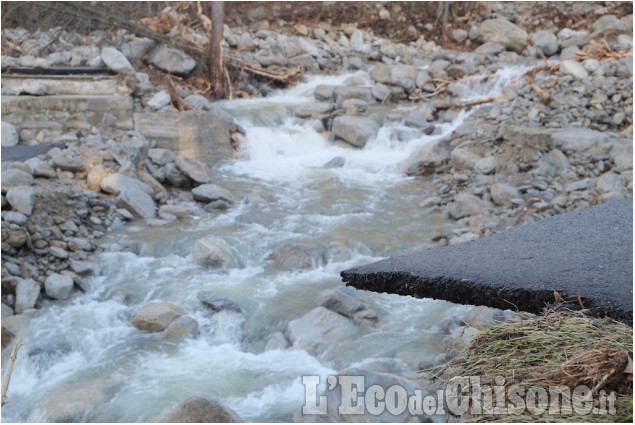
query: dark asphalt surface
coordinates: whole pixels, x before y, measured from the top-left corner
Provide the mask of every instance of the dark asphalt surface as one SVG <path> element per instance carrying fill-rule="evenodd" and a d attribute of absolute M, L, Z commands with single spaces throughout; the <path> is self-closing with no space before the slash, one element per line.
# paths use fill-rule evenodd
<path fill-rule="evenodd" d="M 632 325 L 633 309 L 633 199 L 627 198 L 548 218 L 531 224 L 515 227 L 487 238 L 417 253 L 395 257 L 340 272 L 347 285 L 360 289 L 426 298 L 442 299 L 461 304 L 482 305 L 499 308 L 540 313 L 546 305 L 554 303 L 554 290 L 566 300 L 576 300 L 581 295 L 584 306 L 601 316 L 606 315 Z"/>
<path fill-rule="evenodd" d="M 57 144 L 41 144 L 37 145 L 18 145 L 10 147 L 1 147 L 1 161 L 23 161 L 41 154 L 44 154 L 54 147 L 65 148 L 65 145 Z"/>

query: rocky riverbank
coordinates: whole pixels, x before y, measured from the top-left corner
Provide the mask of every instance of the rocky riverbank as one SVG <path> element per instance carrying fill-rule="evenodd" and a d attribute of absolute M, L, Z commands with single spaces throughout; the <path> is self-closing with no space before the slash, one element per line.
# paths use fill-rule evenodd
<path fill-rule="evenodd" d="M 306 74 L 352 72 L 342 85 L 319 85 L 314 91 L 315 102 L 290 108 L 284 113 L 302 123 L 308 123 L 337 145 L 360 150 L 383 130 L 402 143 L 424 135 L 441 134 L 443 124 L 452 122 L 462 111 L 471 113 L 453 134 L 424 146 L 398 166 L 401 172 L 433 183 L 434 188 L 419 198 L 420 215 L 438 214 L 452 224 L 452 231 L 436 234 L 430 246 L 444 246 L 487 236 L 513 226 L 632 194 L 632 14 L 617 18 L 607 6 L 589 3 L 583 12 L 588 19 L 587 27 L 538 28 L 530 34 L 511 21 L 519 17 L 512 11 L 492 5 L 471 28 L 452 31 L 452 41 L 466 50 L 448 50 L 422 36 L 408 43 L 395 42 L 349 24 L 296 25 L 281 32 L 256 12 L 245 18 L 249 22 L 225 27 L 225 47 L 236 57 L 273 74 L 301 65 Z M 3 350 L 26 323 L 23 319 L 46 298 L 64 303 L 77 291 L 88 291 L 89 276 L 100 274 L 96 254 L 107 251 L 140 251 L 140 245 L 116 237 L 129 225 L 164 226 L 209 212 L 217 214 L 242 203 L 276 202 L 266 193 L 232 193 L 212 178 L 209 165 L 196 156 L 159 146 L 155 134 L 135 125 L 137 114 L 187 114 L 179 109 L 212 114 L 223 123 L 226 159 L 247 155 L 244 130 L 224 110 L 201 94 L 190 78 L 171 88 L 165 74 L 190 75 L 197 63 L 188 53 L 124 31 L 79 34 L 57 29 L 33 33 L 16 27 L 2 30 L 2 66 L 48 69 L 59 67 L 107 68 L 116 75 L 113 93 L 131 104 L 124 114 L 85 110 L 34 110 L 31 116 L 18 115 L 3 107 L 2 146 L 56 144 L 45 153 L 20 161 L 2 162 L 2 346 Z M 338 341 L 320 340 L 333 325 L 353 331 L 356 325 L 374 323 L 378 317 L 350 294 L 325 294 L 318 307 L 290 324 L 286 333 L 271 339 L 271 347 L 294 347 L 317 352 Z M 198 323 L 177 305 L 152 303 L 141 308 L 131 319 L 136 328 L 184 337 L 196 334 Z M 322 247 L 286 243 L 273 250 L 267 260 L 285 269 L 309 269 L 328 260 Z M 31 80 L 11 85 L 8 78 L 2 81 L 2 100 L 60 95 L 60 86 Z M 230 259 L 223 248 L 203 238 L 192 246 L 192 259 L 207 267 L 223 267 Z M 275 87 L 261 76 L 245 73 L 234 84 L 234 92 L 254 97 L 270 94 Z M 460 334 L 462 322 L 477 324 L 510 317 L 502 312 L 476 308 L 471 318 L 461 317 L 443 324 L 444 332 Z M 241 311 L 233 301 L 201 293 L 198 298 L 207 308 Z M 334 158 L 325 167 L 343 167 L 343 158 Z M 177 29 L 178 11 L 166 11 Z M 187 35 L 196 40 L 204 35 L 192 29 Z M 301 336 L 315 327 L 310 341 Z M 388 16 L 400 16 L 394 5 Z M 406 131 L 392 124 L 406 123 Z"/>

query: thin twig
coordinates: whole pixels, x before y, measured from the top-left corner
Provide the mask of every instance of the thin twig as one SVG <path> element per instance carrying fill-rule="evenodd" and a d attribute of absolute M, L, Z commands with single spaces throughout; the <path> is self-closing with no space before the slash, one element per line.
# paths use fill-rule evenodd
<path fill-rule="evenodd" d="M 6 395 L 11 377 L 11 376 L 15 361 L 17 357 L 17 353 L 21 345 L 22 337 L 20 336 L 16 341 L 10 356 L 4 378 L 2 383 L 1 392 L 1 405 L 4 405 L 6 401 Z"/>

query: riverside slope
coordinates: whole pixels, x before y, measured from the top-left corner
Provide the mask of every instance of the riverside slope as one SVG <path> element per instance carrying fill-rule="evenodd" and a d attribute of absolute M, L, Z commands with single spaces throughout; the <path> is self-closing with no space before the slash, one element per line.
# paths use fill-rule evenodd
<path fill-rule="evenodd" d="M 624 199 L 545 219 L 535 223 L 513 228 L 487 238 L 417 253 L 395 257 L 343 271 L 341 275 L 347 285 L 359 289 L 425 298 L 442 299 L 458 303 L 481 305 L 539 313 L 547 304 L 553 304 L 555 290 L 565 299 L 581 296 L 585 307 L 595 310 L 596 314 L 605 315 L 632 325 L 633 300 L 633 207 L 631 198 Z"/>

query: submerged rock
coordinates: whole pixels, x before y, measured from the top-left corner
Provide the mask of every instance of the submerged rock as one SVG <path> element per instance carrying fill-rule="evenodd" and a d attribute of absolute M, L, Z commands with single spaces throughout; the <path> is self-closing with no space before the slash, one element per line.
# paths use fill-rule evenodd
<path fill-rule="evenodd" d="M 152 301 L 143 306 L 134 313 L 131 320 L 132 325 L 139 330 L 150 332 L 159 332 L 164 330 L 173 322 L 185 314 L 185 312 L 179 307 L 172 303 L 161 301 Z"/>
<path fill-rule="evenodd" d="M 243 422 L 242 418 L 233 410 L 223 405 L 219 400 L 212 396 L 203 394 L 197 394 L 187 399 L 178 406 L 162 416 L 157 422 L 166 423 L 232 423 Z"/>
<path fill-rule="evenodd" d="M 202 265 L 212 267 L 221 267 L 227 260 L 227 256 L 223 249 L 206 238 L 202 238 L 197 240 L 192 247 L 192 255 L 195 262 Z"/>
<path fill-rule="evenodd" d="M 287 268 L 294 268 L 307 269 L 316 267 L 324 262 L 324 254 L 321 248 L 318 247 L 294 243 L 285 243 L 272 251 L 268 258 L 269 259 L 273 260 L 276 265 Z"/>

